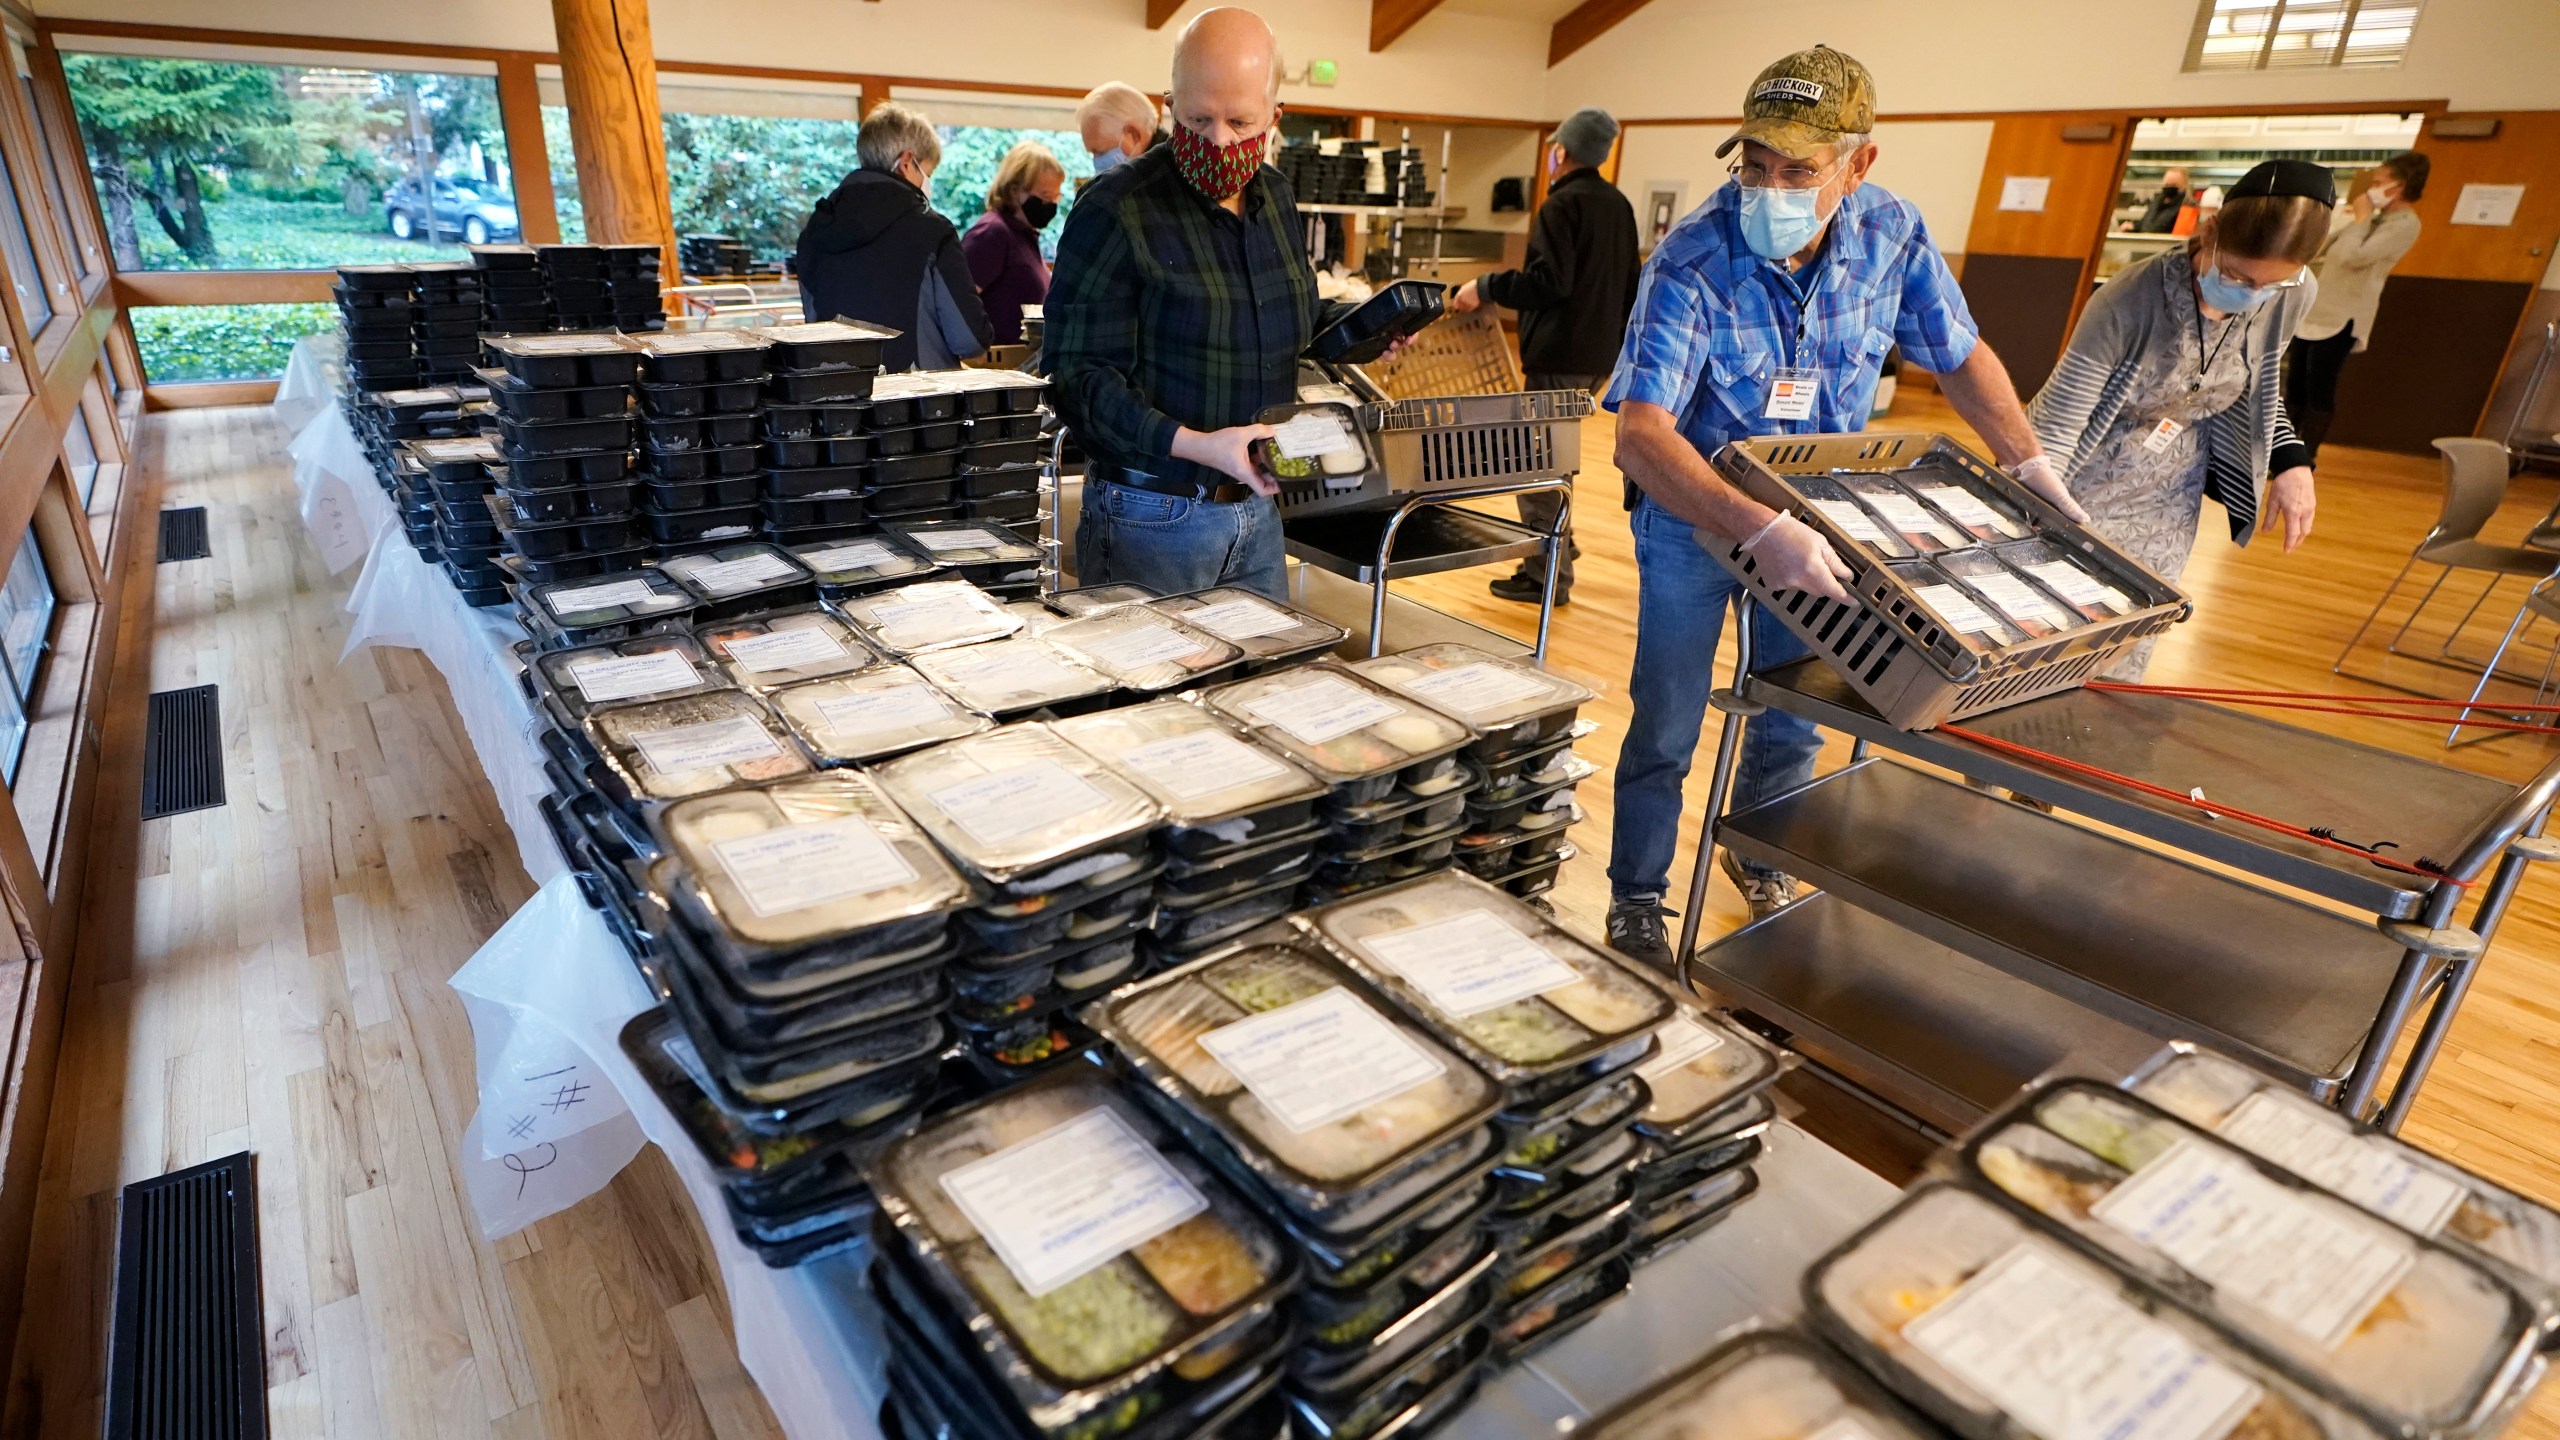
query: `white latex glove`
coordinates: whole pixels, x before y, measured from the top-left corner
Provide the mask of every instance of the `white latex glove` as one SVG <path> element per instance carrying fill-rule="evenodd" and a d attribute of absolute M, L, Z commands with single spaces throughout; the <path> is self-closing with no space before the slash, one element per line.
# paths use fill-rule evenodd
<path fill-rule="evenodd" d="M 2047 457 L 2041 454 L 2026 458 L 2010 468 L 2011 475 L 2076 523 L 2089 524 L 2089 517 L 2074 499 Z"/>
<path fill-rule="evenodd" d="M 1832 600 L 1846 602 L 1850 597 L 1843 583 L 1853 577 L 1853 572 L 1823 536 L 1791 514 L 1782 512 L 1770 526 L 1741 547 L 1757 561 L 1760 571 L 1771 585 L 1780 589 L 1801 590 Z"/>

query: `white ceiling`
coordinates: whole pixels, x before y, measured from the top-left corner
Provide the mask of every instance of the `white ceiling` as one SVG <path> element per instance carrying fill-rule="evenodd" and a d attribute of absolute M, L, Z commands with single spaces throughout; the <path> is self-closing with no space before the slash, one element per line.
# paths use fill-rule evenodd
<path fill-rule="evenodd" d="M 1472 14 L 1540 24 L 1550 24 L 1577 7 L 1579 0 L 1446 0 L 1441 8 L 1453 12 Z"/>

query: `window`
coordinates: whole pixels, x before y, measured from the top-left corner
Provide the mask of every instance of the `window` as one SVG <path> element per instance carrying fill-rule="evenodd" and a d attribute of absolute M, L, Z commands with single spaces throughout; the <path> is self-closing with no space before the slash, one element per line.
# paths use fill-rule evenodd
<path fill-rule="evenodd" d="M 461 258 L 460 244 L 515 239 L 520 231 L 493 76 L 65 52 L 63 64 L 117 265 L 128 270 L 328 268 L 343 264 Z"/>
<path fill-rule="evenodd" d="M 674 221 L 678 234 L 715 233 L 736 236 L 762 263 L 791 253 L 815 203 L 833 191 L 858 162 L 855 143 L 859 123 L 851 119 L 745 114 L 667 113 L 663 118 Z"/>
<path fill-rule="evenodd" d="M 943 159 L 933 178 L 931 202 L 964 233 L 986 212 L 986 195 L 999 164 L 1016 144 L 1027 141 L 1039 144 L 1059 160 L 1066 177 L 1057 214 L 1039 236 L 1043 257 L 1054 261 L 1056 245 L 1077 188 L 1092 175 L 1092 157 L 1085 151 L 1078 131 L 969 125 L 937 125 L 944 149 Z"/>
<path fill-rule="evenodd" d="M 8 35 L 8 48 L 26 101 L 38 151 L 38 163 L 66 254 L 74 258 L 76 272 L 84 277 L 98 272 L 100 258 L 95 248 L 77 241 L 72 232 L 74 212 L 60 166 L 60 156 L 24 44 L 15 33 Z"/>
<path fill-rule="evenodd" d="M 2190 72 L 2300 68 L 2380 68 L 2401 63 L 2424 0 L 2396 0 L 2386 4 L 2369 0 L 2202 0 L 2183 69 Z"/>
<path fill-rule="evenodd" d="M 75 406 L 64 437 L 64 455 L 82 511 L 87 511 L 100 469 L 100 460 L 89 426 L 87 406 Z"/>
<path fill-rule="evenodd" d="M 545 103 L 541 108 L 547 160 L 551 178 L 556 213 L 562 240 L 568 243 L 583 243 L 587 240 L 573 144 L 566 105 Z"/>
<path fill-rule="evenodd" d="M 33 694 L 42 656 L 50 639 L 50 625 L 56 606 L 55 593 L 32 530 L 23 536 L 21 546 L 0 589 L 0 665 L 5 665 L 9 688 L 21 703 Z"/>
<path fill-rule="evenodd" d="M 40 332 L 53 316 L 41 271 L 11 177 L 6 172 L 6 165 L 0 165 L 0 250 L 5 250 L 9 280 L 19 298 L 29 335 Z"/>
<path fill-rule="evenodd" d="M 335 307 L 329 304 L 245 304 L 177 307 L 138 307 L 127 312 L 148 384 L 279 378 L 294 342 L 304 336 L 335 330 L 340 324 Z"/>

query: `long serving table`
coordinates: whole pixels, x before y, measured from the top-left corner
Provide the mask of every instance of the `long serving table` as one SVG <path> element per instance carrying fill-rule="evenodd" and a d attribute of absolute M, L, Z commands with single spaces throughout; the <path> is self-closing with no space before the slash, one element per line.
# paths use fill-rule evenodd
<path fill-rule="evenodd" d="M 472 1017 L 481 1099 L 457 1160 L 484 1235 L 494 1239 L 594 1194 L 648 1141 L 663 1150 L 694 1203 L 724 1279 L 743 1365 L 794 1440 L 877 1440 L 884 1343 L 863 1281 L 868 1254 L 861 1246 L 788 1270 L 771 1270 L 734 1237 L 715 1175 L 618 1046 L 623 1024 L 656 1003 L 599 914 L 586 904 L 537 811 L 547 785 L 513 646 L 524 632 L 507 612 L 474 610 L 407 544 L 338 407 L 315 411 L 293 444 L 314 542 L 326 543 L 308 496 L 331 480 L 348 487 L 347 514 L 368 538 L 350 594 L 348 654 L 372 645 L 418 648 L 446 678 L 466 733 L 495 792 L 537 893 L 450 979 Z M 1599 1411 L 1692 1360 L 1740 1323 L 1791 1318 L 1805 1264 L 1891 1203 L 1895 1187 L 1804 1132 L 1780 1122 L 1756 1166 L 1760 1189 L 1704 1235 L 1639 1272 L 1631 1293 L 1526 1362 L 1495 1373 L 1445 1432 L 1469 1440 L 1547 1433 Z M 1335 608 L 1350 609 L 1366 590 L 1312 571 L 1302 578 Z M 547 1106 L 570 1083 L 584 1083 L 575 1108 Z"/>

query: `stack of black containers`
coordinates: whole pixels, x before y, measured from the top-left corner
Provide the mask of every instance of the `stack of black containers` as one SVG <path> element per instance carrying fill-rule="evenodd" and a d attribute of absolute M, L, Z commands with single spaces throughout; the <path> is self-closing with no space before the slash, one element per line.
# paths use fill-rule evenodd
<path fill-rule="evenodd" d="M 481 273 L 470 262 L 434 262 L 408 266 L 412 284 L 411 320 L 413 341 L 423 380 L 430 384 L 448 384 L 467 380 L 478 356 L 478 335 L 482 321 Z"/>
<path fill-rule="evenodd" d="M 688 275 L 709 277 L 747 274 L 753 264 L 751 250 L 734 235 L 695 233 L 679 237 L 678 256 L 681 270 Z"/>
<path fill-rule="evenodd" d="M 519 586 L 578 579 L 636 569 L 652 556 L 635 507 L 638 484 L 629 476 L 633 429 L 629 402 L 640 356 L 619 335 L 609 334 L 487 336 L 497 366 L 483 371 L 495 413 L 495 449 L 502 464 L 492 472 L 494 487 L 486 502 L 494 526 L 511 552 L 498 562 Z"/>
<path fill-rule="evenodd" d="M 534 247 L 550 312 L 550 328 L 561 331 L 590 331 L 613 329 L 615 309 L 613 290 L 604 246 L 556 244 Z"/>
<path fill-rule="evenodd" d="M 660 284 L 663 252 L 659 246 L 644 244 L 615 244 L 598 247 L 603 251 L 609 293 L 612 328 L 628 333 L 664 330 L 666 319 Z"/>
<path fill-rule="evenodd" d="M 520 245 L 485 245 L 472 248 L 473 262 L 480 270 L 482 308 L 480 330 L 492 334 L 537 333 L 551 328 L 550 312 L 544 293 L 544 278 L 535 247 Z"/>
<path fill-rule="evenodd" d="M 674 546 L 753 536 L 762 530 L 755 435 L 768 349 L 759 333 L 742 330 L 715 330 L 643 336 L 633 342 L 640 356 L 639 413 L 643 522 L 655 543 Z"/>
<path fill-rule="evenodd" d="M 441 562 L 468 605 L 489 608 L 507 603 L 506 576 L 498 561 L 506 546 L 485 499 L 494 487 L 493 471 L 499 463 L 494 441 L 488 436 L 475 433 L 449 438 L 420 439 L 408 443 L 409 456 L 422 472 L 430 495 Z"/>
<path fill-rule="evenodd" d="M 440 387 L 364 392 L 354 395 L 350 413 L 352 426 L 383 487 L 396 505 L 406 538 L 423 557 L 433 561 L 441 556 L 441 540 L 428 477 L 412 448 L 415 443 L 470 433 L 462 393 L 453 387 Z"/>
<path fill-rule="evenodd" d="M 416 387 L 422 379 L 411 323 L 414 291 L 407 267 L 396 265 L 341 266 L 333 293 L 340 311 L 346 342 L 346 368 L 352 391 L 359 393 Z"/>
<path fill-rule="evenodd" d="M 900 397 L 875 394 L 890 332 L 854 322 L 824 321 L 775 328 L 758 332 L 770 343 L 762 415 L 762 524 L 774 543 L 788 547 L 869 534 L 873 527 L 872 502 L 881 481 L 883 446 L 897 441 L 884 427 L 912 420 L 913 405 Z M 922 377 L 901 377 L 904 385 Z"/>

